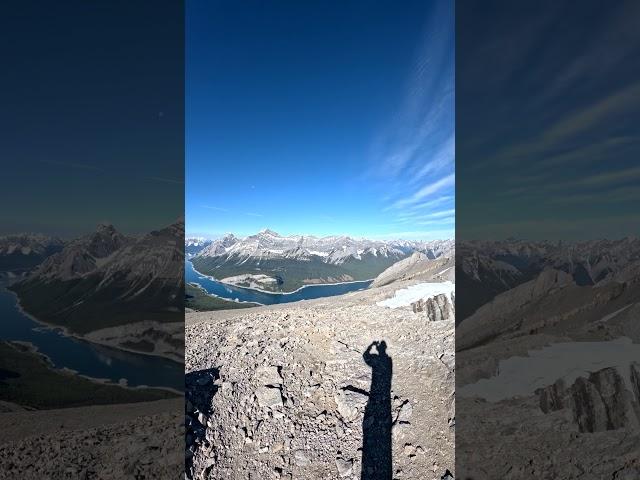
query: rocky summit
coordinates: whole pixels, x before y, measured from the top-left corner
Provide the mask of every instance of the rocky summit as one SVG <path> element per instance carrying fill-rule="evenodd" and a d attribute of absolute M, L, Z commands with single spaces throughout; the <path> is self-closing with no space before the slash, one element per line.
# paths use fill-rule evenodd
<path fill-rule="evenodd" d="M 472 299 L 480 306 L 458 324 L 456 331 L 456 390 L 458 409 L 456 447 L 458 476 L 464 478 L 504 478 L 623 479 L 640 478 L 640 354 L 638 321 L 640 296 L 640 244 L 637 239 L 629 238 L 615 241 L 594 241 L 571 244 L 543 242 L 479 242 L 462 246 L 466 253 L 457 264 L 457 280 L 465 282 L 465 298 L 478 286 L 488 285 L 485 298 Z"/>
<path fill-rule="evenodd" d="M 453 295 L 431 301 L 422 298 L 423 309 L 416 309 L 410 302 L 390 309 L 382 302 L 420 281 L 433 282 L 433 277 L 398 282 L 341 296 L 241 311 L 195 312 L 187 314 L 186 337 L 186 422 L 186 476 L 193 479 L 325 479 L 329 478 L 352 479 L 445 479 L 454 469 L 454 340 Z"/>

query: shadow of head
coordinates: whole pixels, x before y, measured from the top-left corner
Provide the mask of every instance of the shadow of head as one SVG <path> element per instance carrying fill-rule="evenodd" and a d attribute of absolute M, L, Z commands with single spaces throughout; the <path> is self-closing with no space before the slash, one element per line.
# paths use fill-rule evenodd
<path fill-rule="evenodd" d="M 391 367 L 391 359 L 386 352 L 387 348 L 387 343 L 383 340 L 381 341 L 374 341 L 369 345 L 363 354 L 363 358 L 365 363 L 374 369 L 374 373 L 386 373 L 383 371 Z M 375 353 L 371 352 L 375 348 Z"/>

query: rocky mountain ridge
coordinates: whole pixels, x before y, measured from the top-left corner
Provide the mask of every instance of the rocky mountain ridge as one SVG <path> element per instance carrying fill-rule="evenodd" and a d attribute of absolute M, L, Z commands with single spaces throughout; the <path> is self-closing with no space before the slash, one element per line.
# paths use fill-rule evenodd
<path fill-rule="evenodd" d="M 190 259 L 197 271 L 220 280 L 246 275 L 268 277 L 263 287 L 271 291 L 286 292 L 293 291 L 305 285 L 315 284 L 370 280 L 395 263 L 418 251 L 431 260 L 453 250 L 453 240 L 440 240 L 429 242 L 422 242 L 398 240 L 394 241 L 377 241 L 340 236 L 320 237 L 296 235 L 282 236 L 271 230 L 264 230 L 242 239 L 230 233 L 211 243 Z"/>
<path fill-rule="evenodd" d="M 212 240 L 202 237 L 185 237 L 185 255 L 188 256 L 197 254 L 205 248 L 212 243 Z"/>
<path fill-rule="evenodd" d="M 20 234 L 0 236 L 0 271 L 17 270 L 26 270 L 34 267 L 39 264 L 47 257 L 59 251 L 63 248 L 64 244 L 63 240 L 53 237 L 40 234 L 24 233 Z"/>
<path fill-rule="evenodd" d="M 431 259 L 425 254 L 421 252 L 415 252 L 410 256 L 394 264 L 376 277 L 370 287 L 373 288 L 385 285 L 400 280 L 410 280 L 416 278 L 435 276 L 440 280 L 453 280 L 455 276 L 454 263 L 455 254 L 452 250 L 442 255 L 435 259 Z"/>
<path fill-rule="evenodd" d="M 180 329 L 184 297 L 184 275 L 183 250 L 184 222 L 179 222 L 139 237 L 131 237 L 121 234 L 111 225 L 100 224 L 96 231 L 66 244 L 62 250 L 50 256 L 24 279 L 10 286 L 18 295 L 23 308 L 41 321 L 63 327 L 73 334 L 81 335 L 94 342 L 182 359 L 183 344 Z"/>
<path fill-rule="evenodd" d="M 30 274 L 29 279 L 37 279 L 68 280 L 79 278 L 97 269 L 108 260 L 114 253 L 127 244 L 132 243 L 134 239 L 117 232 L 111 224 L 99 224 L 95 232 L 68 242 L 61 251 L 49 257 Z"/>
<path fill-rule="evenodd" d="M 486 241 L 461 241 L 457 243 L 456 274 L 460 288 L 468 293 L 461 298 L 457 321 L 462 322 L 478 308 L 487 303 L 497 295 L 533 279 L 546 269 L 553 269 L 569 273 L 577 285 L 594 285 L 616 280 L 626 272 L 640 265 L 640 239 L 632 237 L 615 240 L 596 240 L 577 242 L 526 241 L 520 240 Z"/>
<path fill-rule="evenodd" d="M 249 257 L 260 258 L 285 258 L 303 260 L 312 257 L 320 257 L 323 262 L 331 264 L 342 264 L 349 258 L 359 259 L 367 254 L 398 259 L 402 258 L 415 251 L 423 252 L 428 258 L 435 258 L 453 249 L 453 240 L 441 240 L 426 242 L 396 240 L 390 241 L 378 241 L 362 239 L 356 239 L 346 236 L 336 236 L 320 237 L 299 235 L 283 236 L 269 229 L 265 229 L 257 234 L 242 238 L 229 234 L 212 242 L 200 251 L 199 255 L 205 257 L 227 256 L 229 260 L 245 260 Z"/>

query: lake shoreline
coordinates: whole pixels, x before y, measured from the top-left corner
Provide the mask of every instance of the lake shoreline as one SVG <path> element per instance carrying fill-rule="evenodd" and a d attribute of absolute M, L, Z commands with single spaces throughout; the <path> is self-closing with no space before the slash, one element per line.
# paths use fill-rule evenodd
<path fill-rule="evenodd" d="M 166 359 L 179 365 L 183 364 L 171 355 L 151 353 L 123 347 L 118 344 L 105 341 L 98 341 L 77 333 L 70 331 L 67 327 L 48 322 L 38 318 L 26 311 L 21 302 L 18 293 L 6 287 L 4 288 L 16 298 L 16 307 L 19 312 L 33 321 L 52 331 L 58 331 L 67 337 L 73 338 L 77 340 L 106 347 L 125 352 L 130 353 Z"/>
<path fill-rule="evenodd" d="M 56 366 L 50 357 L 46 354 L 40 351 L 34 343 L 29 341 L 13 340 L 9 340 L 3 339 L 2 341 L 15 347 L 24 347 L 27 352 L 42 359 L 51 373 L 59 375 L 70 375 L 81 378 L 96 384 L 103 385 L 114 386 L 133 391 L 148 390 L 160 390 L 172 393 L 178 396 L 183 395 L 183 392 L 171 387 L 167 387 L 142 385 L 131 386 L 125 383 L 117 382 L 108 378 L 101 378 L 88 376 L 68 367 L 60 367 Z"/>
<path fill-rule="evenodd" d="M 229 283 L 224 282 L 211 276 L 198 271 L 190 260 L 186 260 L 190 263 L 193 270 L 196 274 L 208 279 L 230 287 L 246 290 L 255 291 L 266 294 L 277 295 L 291 295 L 297 293 L 306 288 L 317 286 L 328 286 L 348 284 L 372 282 L 376 279 L 359 280 L 340 282 L 320 283 L 316 283 L 304 285 L 290 292 L 276 292 L 265 290 L 258 288 L 239 286 Z M 259 303 L 257 302 L 247 302 L 250 303 Z M 208 293 L 210 295 L 216 295 Z M 218 298 L 224 298 L 223 296 Z"/>
<path fill-rule="evenodd" d="M 223 300 L 236 303 L 245 304 L 250 304 L 260 306 L 265 306 L 265 304 L 253 301 L 254 302 L 248 301 L 241 301 L 241 300 L 225 298 L 223 297 L 207 291 L 206 288 L 199 283 L 191 281 L 187 283 L 203 291 L 207 295 Z M 217 280 L 207 276 L 208 279 L 216 281 L 222 283 Z M 201 274 L 194 269 L 195 272 L 201 275 Z M 233 286 L 240 289 L 244 287 L 239 287 Z M 229 284 L 228 284 L 224 284 L 227 285 L 234 286 Z"/>
<path fill-rule="evenodd" d="M 163 368 L 169 368 L 168 372 L 179 372 L 184 370 L 184 364 L 181 357 L 170 354 L 159 354 L 139 351 L 113 344 L 109 341 L 97 341 L 72 332 L 65 327 L 47 322 L 28 312 L 21 303 L 19 295 L 4 281 L 0 286 L 3 300 L 3 305 L 13 313 L 8 312 L 10 320 L 20 326 L 18 332 L 25 332 L 14 334 L 11 328 L 1 337 L 0 341 L 15 346 L 22 345 L 25 353 L 31 353 L 43 360 L 52 375 L 66 374 L 99 385 L 125 388 L 131 391 L 161 391 L 180 396 L 183 392 L 181 382 L 174 379 L 167 382 L 150 375 L 151 383 L 145 382 L 145 376 L 140 374 L 138 365 L 148 369 L 157 362 Z M 49 337 L 61 339 L 55 342 L 71 342 L 69 348 L 92 355 L 89 365 L 82 362 L 68 362 L 65 358 L 64 350 L 56 349 L 50 350 L 48 341 Z M 120 363 L 118 369 L 114 370 L 95 367 L 101 362 L 99 358 L 114 359 Z"/>

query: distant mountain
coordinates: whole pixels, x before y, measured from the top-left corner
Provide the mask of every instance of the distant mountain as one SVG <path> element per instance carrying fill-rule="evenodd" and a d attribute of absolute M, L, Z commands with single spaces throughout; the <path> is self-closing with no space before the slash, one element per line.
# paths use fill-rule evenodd
<path fill-rule="evenodd" d="M 26 278 L 10 287 L 18 294 L 23 308 L 40 320 L 64 327 L 77 334 L 86 335 L 97 330 L 135 324 L 156 324 L 181 322 L 184 297 L 184 265 L 183 260 L 184 224 L 180 222 L 137 238 L 120 234 L 112 225 L 99 225 L 95 232 L 68 243 L 61 251 L 50 256 Z M 127 348 L 149 350 L 152 340 L 146 339 L 144 344 L 138 339 L 139 346 L 129 340 Z M 166 334 L 150 325 L 145 333 L 157 340 Z M 170 344 L 178 341 L 168 337 L 162 340 Z"/>
<path fill-rule="evenodd" d="M 442 255 L 436 259 L 430 259 L 424 253 L 416 251 L 410 256 L 392 265 L 377 276 L 370 287 L 372 288 L 384 286 L 397 281 L 410 280 L 433 281 L 450 281 L 455 282 L 454 256 L 453 251 Z"/>
<path fill-rule="evenodd" d="M 462 321 L 497 295 L 533 279 L 546 269 L 552 269 L 568 273 L 575 284 L 579 286 L 597 285 L 614 280 L 640 264 L 640 238 L 625 238 L 618 240 L 599 240 L 569 243 L 544 241 L 540 242 L 532 242 L 519 240 L 459 242 L 457 246 L 456 267 L 456 277 L 459 290 L 467 293 L 458 299 L 457 322 Z"/>
<path fill-rule="evenodd" d="M 621 448 L 629 458 L 637 458 L 639 413 L 640 371 L 638 360 L 640 301 L 640 240 L 633 238 L 578 242 L 529 242 L 513 240 L 494 242 L 463 242 L 457 245 L 457 280 L 466 279 L 467 285 L 458 297 L 457 311 L 465 304 L 468 310 L 470 296 L 481 292 L 491 299 L 484 302 L 476 295 L 473 311 L 455 328 L 456 405 L 460 404 L 457 425 L 479 434 L 461 450 L 477 451 L 497 438 L 506 438 L 511 444 L 524 444 L 540 458 L 553 458 L 558 446 L 546 442 L 550 426 L 558 431 L 574 432 L 577 447 L 570 453 L 573 459 L 579 452 L 598 452 L 601 445 L 629 435 L 632 440 L 626 445 L 615 444 L 616 455 Z M 501 465 L 528 465 L 531 455 L 518 458 L 510 456 Z M 489 478 L 499 478 L 498 469 Z M 485 460 L 477 469 L 485 469 Z M 560 473 L 557 478 L 571 477 Z"/>
<path fill-rule="evenodd" d="M 21 270 L 27 270 L 36 266 L 49 256 L 59 251 L 63 248 L 64 242 L 58 238 L 37 234 L 18 234 L 0 237 L 0 271 Z"/>
<path fill-rule="evenodd" d="M 30 278 L 48 279 L 65 281 L 81 277 L 86 274 L 94 271 L 101 265 L 108 261 L 113 254 L 125 245 L 133 241 L 116 231 L 112 225 L 100 224 L 94 233 L 79 238 L 68 243 L 63 250 L 48 258 L 31 274 Z"/>
<path fill-rule="evenodd" d="M 189 256 L 198 254 L 202 250 L 212 243 L 212 241 L 202 237 L 186 237 L 185 240 L 185 255 Z"/>
<path fill-rule="evenodd" d="M 453 249 L 453 240 L 443 240 L 428 242 L 402 241 L 378 241 L 339 236 L 320 237 L 299 235 L 283 236 L 268 229 L 242 239 L 230 233 L 214 241 L 200 251 L 192 260 L 195 268 L 201 272 L 222 280 L 226 278 L 242 275 L 266 275 L 274 279 L 271 290 L 290 291 L 306 284 L 323 283 L 371 279 L 393 264 L 415 252 L 422 252 L 428 259 L 434 259 Z"/>

